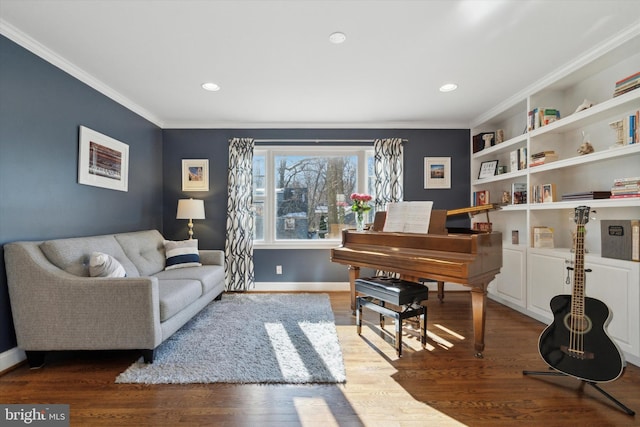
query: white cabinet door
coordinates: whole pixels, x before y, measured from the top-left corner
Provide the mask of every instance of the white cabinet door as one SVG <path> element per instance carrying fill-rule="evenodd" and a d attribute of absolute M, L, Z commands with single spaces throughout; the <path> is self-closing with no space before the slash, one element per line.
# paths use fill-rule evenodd
<path fill-rule="evenodd" d="M 526 249 L 522 248 L 503 248 L 503 265 L 500 274 L 497 275 L 495 280 L 489 288 L 490 293 L 507 302 L 526 309 Z"/>
<path fill-rule="evenodd" d="M 636 263 L 626 262 L 594 257 L 593 261 L 588 256 L 585 262 L 585 269 L 592 271 L 585 273 L 585 288 L 587 296 L 601 300 L 608 306 L 612 316 L 610 322 L 606 328 L 608 333 L 625 353 L 640 356 L 640 321 L 639 304 L 640 298 L 639 293 L 640 281 L 638 271 L 640 266 Z"/>
<path fill-rule="evenodd" d="M 540 317 L 549 321 L 554 320 L 549 305 L 551 299 L 558 294 L 570 294 L 570 287 L 565 283 L 567 275 L 567 269 L 566 258 L 552 251 L 532 251 L 528 255 L 528 284 L 527 309 L 536 314 Z"/>

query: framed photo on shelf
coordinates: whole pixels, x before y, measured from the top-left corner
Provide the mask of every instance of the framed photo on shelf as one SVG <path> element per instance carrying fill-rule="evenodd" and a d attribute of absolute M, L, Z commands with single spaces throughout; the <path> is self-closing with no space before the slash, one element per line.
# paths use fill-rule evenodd
<path fill-rule="evenodd" d="M 128 186 L 129 146 L 119 141 L 80 125 L 79 136 L 78 179 L 78 183 L 93 186 L 127 192 Z"/>
<path fill-rule="evenodd" d="M 496 175 L 498 163 L 498 160 L 493 160 L 491 161 L 486 161 L 481 163 L 479 172 L 478 179 L 487 178 Z"/>
<path fill-rule="evenodd" d="M 424 189 L 451 189 L 451 157 L 424 157 Z"/>
<path fill-rule="evenodd" d="M 182 159 L 182 191 L 209 191 L 209 163 L 208 159 Z"/>

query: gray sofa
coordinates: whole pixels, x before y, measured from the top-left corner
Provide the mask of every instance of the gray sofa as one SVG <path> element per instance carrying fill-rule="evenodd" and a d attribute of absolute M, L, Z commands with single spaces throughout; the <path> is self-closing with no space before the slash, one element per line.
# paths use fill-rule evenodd
<path fill-rule="evenodd" d="M 63 350 L 94 350 L 139 349 L 147 363 L 153 362 L 155 349 L 210 302 L 221 297 L 224 287 L 224 253 L 219 250 L 199 250 L 201 266 L 195 266 L 165 270 L 165 239 L 157 230 L 34 242 L 21 242 L 7 243 L 4 247 L 9 293 L 18 347 L 26 352 L 29 364 L 34 367 L 43 365 L 46 351 Z M 126 277 L 90 277 L 89 259 L 94 251 L 108 254 L 119 262 L 126 272 Z"/>

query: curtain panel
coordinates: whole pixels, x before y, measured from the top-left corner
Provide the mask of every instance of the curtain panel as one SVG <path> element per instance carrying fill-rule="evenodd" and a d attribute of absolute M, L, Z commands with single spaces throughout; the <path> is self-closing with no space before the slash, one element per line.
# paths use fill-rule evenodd
<path fill-rule="evenodd" d="M 403 147 L 401 138 L 391 138 L 389 139 L 376 139 L 374 142 L 374 152 L 375 190 L 376 199 L 374 203 L 375 211 L 385 211 L 388 203 L 403 201 Z"/>
<path fill-rule="evenodd" d="M 233 138 L 229 142 L 228 194 L 225 251 L 225 290 L 230 291 L 244 291 L 254 287 L 255 282 L 253 255 L 254 219 L 252 204 L 252 170 L 254 142 L 253 138 Z"/>

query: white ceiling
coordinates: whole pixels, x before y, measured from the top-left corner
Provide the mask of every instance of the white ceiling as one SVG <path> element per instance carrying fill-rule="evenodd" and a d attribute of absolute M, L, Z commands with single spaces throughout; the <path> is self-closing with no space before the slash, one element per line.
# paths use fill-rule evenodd
<path fill-rule="evenodd" d="M 0 0 L 0 32 L 163 128 L 220 127 L 466 127 L 486 111 L 640 21 L 640 0 L 553 1 L 531 0 L 331 1 L 293 0 L 287 1 L 145 0 Z M 348 39 L 341 45 L 330 44 L 328 37 L 334 31 L 343 31 Z M 221 85 L 220 92 L 205 92 L 199 85 L 210 80 Z M 458 83 L 458 91 L 441 94 L 437 88 L 447 82 Z"/>

